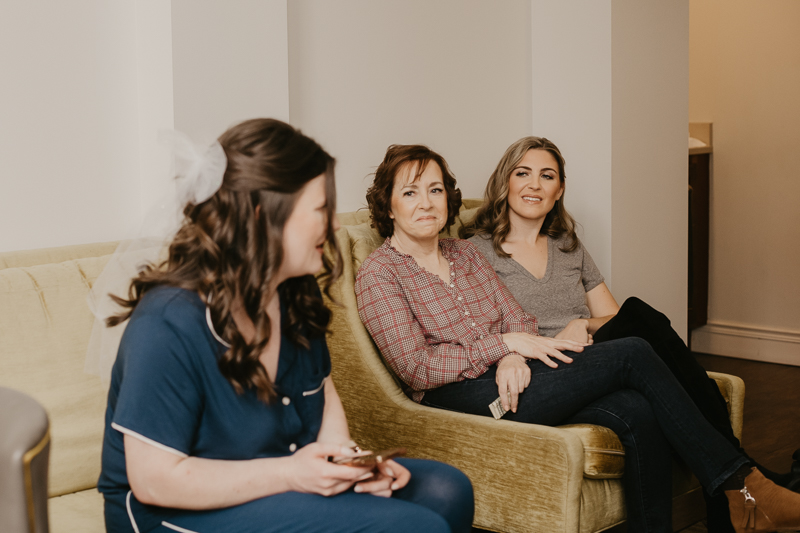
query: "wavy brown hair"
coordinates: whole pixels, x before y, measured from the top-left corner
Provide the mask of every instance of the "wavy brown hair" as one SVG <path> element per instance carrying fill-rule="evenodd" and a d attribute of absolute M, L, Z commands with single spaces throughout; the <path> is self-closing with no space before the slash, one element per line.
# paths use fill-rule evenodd
<path fill-rule="evenodd" d="M 416 176 L 413 181 L 419 178 L 431 161 L 435 162 L 442 172 L 444 188 L 446 193 L 448 214 L 443 230 L 448 228 L 453 224 L 461 206 L 461 192 L 456 186 L 456 179 L 443 157 L 426 146 L 420 145 L 392 145 L 388 147 L 385 158 L 376 170 L 373 183 L 369 188 L 366 196 L 369 208 L 372 227 L 376 228 L 380 235 L 384 238 L 390 237 L 394 231 L 394 224 L 389 214 L 391 207 L 391 198 L 395 183 L 395 179 L 400 171 L 408 165 L 417 162 Z"/>
<path fill-rule="evenodd" d="M 544 137 L 529 136 L 514 142 L 505 152 L 491 176 L 487 184 L 482 205 L 479 207 L 473 220 L 459 229 L 459 237 L 466 239 L 476 234 L 483 235 L 491 235 L 494 249 L 497 255 L 503 257 L 511 257 L 500 247 L 510 231 L 510 223 L 508 209 L 509 182 L 511 175 L 529 150 L 538 149 L 545 150 L 553 156 L 557 163 L 560 183 L 564 191 L 544 220 L 540 233 L 556 239 L 566 234 L 567 240 L 562 252 L 572 252 L 578 247 L 578 240 L 575 230 L 575 222 L 564 206 L 565 183 L 566 179 L 564 158 L 556 145 Z"/>
<path fill-rule="evenodd" d="M 335 215 L 334 159 L 313 140 L 287 124 L 274 119 L 252 119 L 228 129 L 218 139 L 227 156 L 227 166 L 220 189 L 209 199 L 201 203 L 185 205 L 182 225 L 169 246 L 168 257 L 161 265 L 147 265 L 131 283 L 127 299 L 111 297 L 128 310 L 107 320 L 107 325 L 114 326 L 129 318 L 144 295 L 153 288 L 163 285 L 175 286 L 199 293 L 211 312 L 214 328 L 232 345 L 218 361 L 220 371 L 240 395 L 247 389 L 255 389 L 260 400 L 269 404 L 276 396 L 274 386 L 259 358 L 270 339 L 271 325 L 266 311 L 268 302 L 274 295 L 272 282 L 283 260 L 283 241 L 284 227 L 304 186 L 315 177 L 325 174 L 328 218 L 327 237 L 334 261 L 323 255 L 323 270 L 320 279 L 327 294 L 331 284 L 341 273 L 342 259 L 334 237 L 332 222 Z M 288 319 L 282 326 L 282 331 L 294 344 L 309 347 L 309 339 L 325 335 L 331 312 L 325 307 L 314 275 L 287 279 L 277 289 L 286 306 Z M 243 338 L 233 321 L 231 310 L 235 301 L 240 302 L 255 326 L 255 335 L 250 344 Z"/>

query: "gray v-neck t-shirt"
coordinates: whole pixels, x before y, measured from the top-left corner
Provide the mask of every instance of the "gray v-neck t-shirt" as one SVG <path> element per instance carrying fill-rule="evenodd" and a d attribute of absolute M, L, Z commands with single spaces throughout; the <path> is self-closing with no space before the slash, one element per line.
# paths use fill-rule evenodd
<path fill-rule="evenodd" d="M 494 251 L 490 236 L 476 235 L 469 239 L 485 257 L 495 270 L 500 278 L 524 310 L 537 318 L 540 336 L 553 337 L 566 326 L 569 321 L 578 318 L 589 318 L 591 314 L 586 304 L 586 293 L 602 283 L 604 279 L 591 257 L 579 240 L 577 248 L 571 252 L 564 252 L 560 249 L 565 246 L 566 240 L 562 237 L 556 239 L 548 238 L 548 258 L 546 272 L 541 279 L 535 277 L 512 257 L 500 257 Z"/>

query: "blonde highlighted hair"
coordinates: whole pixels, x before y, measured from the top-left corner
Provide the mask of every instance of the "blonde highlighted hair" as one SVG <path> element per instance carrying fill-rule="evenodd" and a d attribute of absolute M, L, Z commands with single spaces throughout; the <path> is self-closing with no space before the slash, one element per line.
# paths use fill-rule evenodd
<path fill-rule="evenodd" d="M 544 137 L 529 136 L 522 138 L 508 147 L 491 176 L 485 189 L 483 202 L 472 221 L 461 228 L 459 233 L 460 237 L 465 239 L 477 234 L 491 236 L 494 249 L 498 256 L 511 257 L 500 247 L 510 232 L 510 222 L 508 210 L 509 181 L 512 173 L 518 166 L 529 150 L 539 149 L 548 151 L 557 162 L 560 184 L 564 189 L 566 179 L 564 158 L 556 145 Z M 556 238 L 566 235 L 568 241 L 562 251 L 567 252 L 574 251 L 578 245 L 578 239 L 575 230 L 575 222 L 564 206 L 564 193 L 547 215 L 540 231 L 541 234 Z"/>

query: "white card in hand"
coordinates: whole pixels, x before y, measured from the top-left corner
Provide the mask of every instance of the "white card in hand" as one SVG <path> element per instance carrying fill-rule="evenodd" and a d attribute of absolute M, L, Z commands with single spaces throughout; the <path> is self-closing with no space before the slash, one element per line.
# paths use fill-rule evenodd
<path fill-rule="evenodd" d="M 488 406 L 491 412 L 495 419 L 499 419 L 508 411 L 503 408 L 500 397 L 499 397 Z"/>

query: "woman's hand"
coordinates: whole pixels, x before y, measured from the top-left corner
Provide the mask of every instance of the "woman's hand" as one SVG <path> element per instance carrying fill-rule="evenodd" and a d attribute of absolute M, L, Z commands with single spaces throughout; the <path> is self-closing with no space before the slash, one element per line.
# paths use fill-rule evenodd
<path fill-rule="evenodd" d="M 551 359 L 551 357 L 559 360 L 565 363 L 571 363 L 573 359 L 563 354 L 559 350 L 569 350 L 577 352 L 581 352 L 588 343 L 582 343 L 570 340 L 554 339 L 526 333 L 522 332 L 502 333 L 503 341 L 511 352 L 515 352 L 527 358 L 540 360 L 552 368 L 557 368 L 558 365 Z"/>
<path fill-rule="evenodd" d="M 358 482 L 372 477 L 372 468 L 340 465 L 328 461 L 328 456 L 339 457 L 351 457 L 359 454 L 354 453 L 352 449 L 345 446 L 327 443 L 313 442 L 302 448 L 290 457 L 292 461 L 292 466 L 287 473 L 287 481 L 293 491 L 317 494 L 324 496 L 332 496 L 345 491 Z"/>
<path fill-rule="evenodd" d="M 555 335 L 554 339 L 569 340 L 589 345 L 593 344 L 593 340 L 592 336 L 589 332 L 589 320 L 585 319 L 572 319 L 559 333 Z"/>
<path fill-rule="evenodd" d="M 498 390 L 502 405 L 506 411 L 510 410 L 516 413 L 518 405 L 518 397 L 530 383 L 531 377 L 531 371 L 524 358 L 520 354 L 512 353 L 501 359 L 497 365 L 496 382 L 498 386 Z"/>
<path fill-rule="evenodd" d="M 386 497 L 390 497 L 393 491 L 403 488 L 408 482 L 411 476 L 409 471 L 404 467 L 398 463 L 392 460 L 387 460 L 377 465 L 373 478 L 360 482 L 356 484 L 354 491 L 360 493 L 368 493 L 377 496 Z"/>

